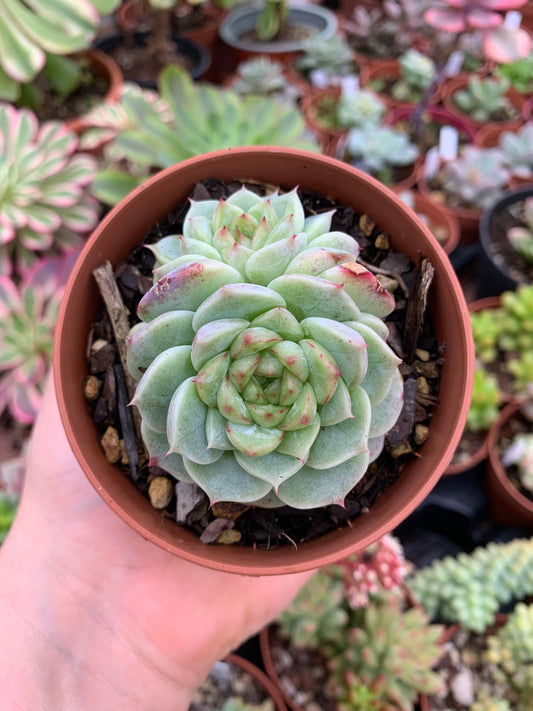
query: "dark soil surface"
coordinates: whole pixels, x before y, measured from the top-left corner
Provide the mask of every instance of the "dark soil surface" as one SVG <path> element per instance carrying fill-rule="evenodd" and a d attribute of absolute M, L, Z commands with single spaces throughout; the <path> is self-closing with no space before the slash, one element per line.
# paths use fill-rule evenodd
<path fill-rule="evenodd" d="M 295 42 L 305 42 L 312 39 L 316 32 L 315 28 L 297 25 L 287 22 L 286 22 L 274 38 L 268 41 L 270 43 Z M 259 38 L 255 29 L 254 29 L 238 37 L 242 41 L 258 43 L 263 43 L 266 41 Z"/>
<path fill-rule="evenodd" d="M 235 664 L 222 661 L 216 663 L 208 677 L 195 692 L 188 711 L 218 711 L 222 709 L 226 701 L 231 698 L 238 699 L 244 703 L 259 707 L 269 698 L 264 689 L 252 675 Z M 274 706 L 272 701 L 268 711 L 274 711 Z"/>
<path fill-rule="evenodd" d="M 109 53 L 121 69 L 125 81 L 130 81 L 142 84 L 148 82 L 157 83 L 157 78 L 164 67 L 171 64 L 178 65 L 189 72 L 192 68 L 192 60 L 180 52 L 176 44 L 172 41 L 162 42 L 150 40 L 144 43 L 135 43 L 133 36 L 124 35 L 124 40 L 116 45 Z"/>
<path fill-rule="evenodd" d="M 211 508 L 205 495 L 195 502 L 186 519 L 186 525 L 206 542 L 217 540 L 205 529 L 218 525 L 216 518 L 236 518 L 231 524 L 241 545 L 270 548 L 283 544 L 296 546 L 298 542 L 320 536 L 331 530 L 350 524 L 350 520 L 359 515 L 368 512 L 376 498 L 400 476 L 405 465 L 416 454 L 418 433 L 430 424 L 433 407 L 437 402 L 442 356 L 432 332 L 430 315 L 426 316 L 420 336 L 413 343 L 406 328 L 407 299 L 404 294 L 411 290 L 416 276 L 415 266 L 403 255 L 390 250 L 387 238 L 369 218 L 355 214 L 349 206 L 337 205 L 331 229 L 350 233 L 362 248 L 358 260 L 374 270 L 395 276 L 400 285 L 396 292 L 396 308 L 387 321 L 390 332 L 389 344 L 402 359 L 401 371 L 404 378 L 404 408 L 396 425 L 387 437 L 383 452 L 370 466 L 367 473 L 345 499 L 345 508 L 336 505 L 310 510 L 300 510 L 285 506 L 276 509 L 218 504 Z M 88 364 L 88 371 L 101 381 L 100 397 L 91 405 L 94 420 L 101 434 L 111 425 L 121 431 L 115 392 L 114 366 L 117 360 L 108 317 L 103 309 L 88 343 L 102 338 L 109 343 Z M 127 264 L 119 265 L 116 271 L 117 280 L 129 313 L 135 315 L 136 306 L 142 295 L 152 284 L 153 255 L 140 244 L 131 254 Z M 142 244 L 150 243 L 166 235 L 179 233 L 189 203 L 184 203 L 154 227 Z M 192 194 L 193 199 L 226 197 L 241 186 L 242 180 L 228 186 L 215 178 L 196 187 Z M 161 469 L 149 466 L 145 460 L 140 470 L 132 473 L 127 465 L 122 465 L 124 475 L 131 476 L 139 488 L 147 494 L 150 481 L 156 476 L 171 477 Z M 300 193 L 307 214 L 330 210 L 335 204 L 319 194 Z M 175 519 L 177 502 L 174 495 L 161 515 Z M 417 348 L 423 349 L 425 362 L 413 354 Z M 423 378 L 426 386 L 424 395 L 418 387 L 419 378 Z M 265 193 L 264 186 L 248 185 L 252 189 Z M 415 297 L 412 304 L 418 304 L 421 300 Z"/>
<path fill-rule="evenodd" d="M 523 214 L 523 200 L 519 203 L 515 203 L 495 214 L 489 223 L 489 246 L 492 259 L 497 266 L 509 276 L 519 283 L 530 284 L 533 280 L 533 263 L 527 261 L 524 257 L 514 250 L 506 236 L 508 230 L 515 226 L 524 225 Z"/>

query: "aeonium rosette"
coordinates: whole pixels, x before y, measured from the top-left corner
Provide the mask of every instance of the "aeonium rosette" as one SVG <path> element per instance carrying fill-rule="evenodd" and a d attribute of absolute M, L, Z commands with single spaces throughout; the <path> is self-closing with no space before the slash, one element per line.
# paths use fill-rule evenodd
<path fill-rule="evenodd" d="M 180 235 L 167 236 L 151 247 L 156 256 L 155 283 L 138 304 L 139 322 L 128 336 L 128 368 L 138 381 L 134 402 L 142 417 L 142 434 L 152 461 L 180 480 L 196 482 L 212 501 L 254 502 L 266 506 L 285 504 L 304 509 L 342 502 L 383 448 L 384 437 L 397 420 L 403 403 L 403 382 L 398 367 L 400 360 L 386 342 L 388 329 L 383 319 L 394 310 L 394 299 L 373 274 L 355 262 L 359 249 L 357 242 L 345 233 L 330 230 L 333 211 L 306 217 L 297 191 L 260 197 L 244 187 L 225 200 L 192 201 Z"/>

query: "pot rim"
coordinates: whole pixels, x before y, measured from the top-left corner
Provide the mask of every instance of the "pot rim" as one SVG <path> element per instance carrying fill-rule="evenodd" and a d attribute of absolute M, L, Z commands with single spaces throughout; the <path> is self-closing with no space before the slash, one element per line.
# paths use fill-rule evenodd
<path fill-rule="evenodd" d="M 195 157 L 160 172 L 133 191 L 107 215 L 88 240 L 71 273 L 62 301 L 56 329 L 53 364 L 59 409 L 70 445 L 81 467 L 97 492 L 121 518 L 145 538 L 174 554 L 207 567 L 228 572 L 251 575 L 282 574 L 315 569 L 366 547 L 402 522 L 430 492 L 451 460 L 466 420 L 472 388 L 475 356 L 467 307 L 460 284 L 446 255 L 429 230 L 399 197 L 376 180 L 356 169 L 333 158 L 305 151 L 274 146 L 255 146 L 221 150 Z M 188 194 L 196 182 L 209 176 L 227 179 L 254 177 L 262 181 L 311 187 L 359 209 L 374 200 L 380 226 L 391 233 L 393 244 L 409 253 L 409 236 L 415 232 L 410 255 L 416 260 L 421 246 L 437 270 L 429 299 L 439 341 L 448 341 L 448 354 L 442 372 L 441 404 L 433 414 L 429 442 L 405 465 L 411 476 L 405 473 L 374 502 L 370 515 L 358 517 L 352 524 L 301 544 L 296 549 L 287 545 L 270 551 L 241 546 L 209 546 L 201 543 L 194 534 L 174 522 L 162 518 L 140 491 L 104 458 L 83 394 L 82 383 L 87 373 L 85 365 L 86 337 L 96 311 L 97 295 L 91 272 L 108 258 L 112 263 L 126 256 L 152 225 Z M 144 208 L 127 228 L 133 233 L 122 246 L 119 239 L 108 240 L 104 254 L 102 243 L 110 234 L 124 234 L 131 209 L 138 201 Z M 334 189 L 331 182 L 340 172 L 341 179 Z"/>

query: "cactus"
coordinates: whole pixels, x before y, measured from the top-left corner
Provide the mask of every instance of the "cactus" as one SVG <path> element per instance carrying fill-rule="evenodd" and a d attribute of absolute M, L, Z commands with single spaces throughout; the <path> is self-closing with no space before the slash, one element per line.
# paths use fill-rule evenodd
<path fill-rule="evenodd" d="M 94 199 L 87 195 L 87 188 L 96 173 L 96 161 L 90 156 L 75 153 L 77 146 L 77 137 L 60 122 L 46 122 L 40 126 L 34 113 L 28 110 L 18 110 L 8 104 L 0 104 L 0 182 L 2 186 L 0 194 L 0 275 L 9 275 L 16 271 L 22 273 L 28 269 L 41 252 L 50 256 L 54 251 L 64 250 L 81 243 L 81 235 L 93 228 L 98 218 L 98 207 Z"/>
<path fill-rule="evenodd" d="M 523 599 L 533 593 L 533 539 L 516 539 L 508 543 L 493 543 L 476 548 L 471 554 L 461 553 L 456 557 L 449 556 L 415 572 L 408 580 L 410 588 L 431 618 L 448 623 L 456 623 L 475 632 L 483 632 L 485 628 L 494 622 L 494 617 L 500 606 L 514 599 Z"/>
<path fill-rule="evenodd" d="M 466 89 L 456 91 L 453 96 L 453 102 L 460 111 L 479 122 L 488 122 L 502 115 L 512 118 L 516 112 L 506 95 L 509 88 L 509 81 L 505 79 L 495 80 L 497 79 L 481 78 L 474 75 L 469 77 Z"/>
<path fill-rule="evenodd" d="M 295 647 L 309 647 L 320 649 L 323 653 L 333 655 L 343 647 L 349 616 L 348 612 L 344 607 L 344 590 L 341 577 L 336 572 L 334 568 L 330 567 L 318 571 L 304 586 L 290 605 L 281 614 L 276 620 L 282 633 L 289 638 Z"/>
<path fill-rule="evenodd" d="M 503 399 L 498 384 L 497 378 L 482 368 L 477 368 L 474 373 L 474 380 L 472 398 L 470 407 L 466 423 L 466 428 L 472 432 L 485 431 L 489 429 L 491 424 L 497 419 Z"/>
<path fill-rule="evenodd" d="M 521 433 L 514 436 L 510 444 L 503 453 L 501 458 L 501 462 L 504 467 L 517 466 L 519 478 L 523 487 L 533 495 L 533 433 Z"/>
<path fill-rule="evenodd" d="M 533 198 L 530 197 L 525 200 L 523 205 L 525 226 L 516 226 L 509 229 L 506 234 L 507 238 L 513 249 L 529 262 L 533 263 Z"/>
<path fill-rule="evenodd" d="M 355 73 L 355 66 L 353 51 L 344 37 L 340 35 L 334 35 L 326 39 L 318 38 L 309 42 L 300 55 L 295 58 L 294 65 L 296 71 L 308 78 L 312 77 L 313 72 L 320 71 L 327 79 L 327 85 L 335 83 L 335 79 Z"/>
<path fill-rule="evenodd" d="M 362 610 L 364 616 L 360 626 L 349 629 L 346 649 L 330 660 L 331 684 L 339 711 L 363 711 L 369 708 L 384 710 L 411 711 L 418 693 L 438 693 L 443 691 L 442 680 L 432 669 L 443 652 L 438 642 L 444 628 L 440 625 L 429 625 L 427 615 L 419 608 L 413 608 L 403 611 L 396 605 L 387 600 L 380 603 L 371 603 Z M 370 689 L 374 697 L 370 706 L 360 704 L 362 687 Z"/>
<path fill-rule="evenodd" d="M 434 61 L 430 58 L 414 49 L 410 49 L 399 58 L 400 78 L 394 84 L 392 90 L 392 96 L 397 100 L 406 102 L 417 103 L 423 98 L 424 94 L 432 85 L 436 78 L 436 67 Z"/>
<path fill-rule="evenodd" d="M 360 90 L 355 92 L 343 92 L 339 99 L 337 107 L 337 120 L 339 125 L 346 128 L 363 128 L 369 126 L 377 126 L 383 118 L 385 113 L 385 104 L 375 93 L 367 90 Z"/>
<path fill-rule="evenodd" d="M 448 200 L 463 207 L 481 209 L 490 207 L 500 195 L 509 180 L 510 172 L 506 166 L 502 152 L 496 148 L 478 148 L 471 145 L 465 146 L 457 159 L 445 163 L 441 171 L 442 181 L 442 187 Z"/>
<path fill-rule="evenodd" d="M 387 185 L 393 182 L 392 172 L 394 167 L 408 166 L 413 163 L 418 156 L 419 150 L 409 139 L 407 134 L 382 125 L 372 126 L 368 125 L 361 128 L 350 129 L 346 139 L 346 151 L 355 166 L 369 173 Z"/>
<path fill-rule="evenodd" d="M 263 198 L 243 187 L 226 200 L 193 202 L 184 220 L 183 234 L 166 237 L 151 247 L 156 257 L 156 283 L 140 301 L 137 313 L 142 322 L 134 327 L 128 339 L 128 367 L 138 383 L 134 400 L 143 420 L 145 444 L 154 461 L 181 480 L 194 480 L 213 501 L 284 503 L 301 509 L 343 502 L 345 496 L 364 475 L 370 461 L 381 451 L 384 436 L 396 421 L 403 403 L 403 383 L 398 367 L 399 359 L 385 342 L 387 329 L 382 319 L 394 309 L 394 299 L 368 270 L 355 262 L 359 247 L 354 240 L 344 233 L 330 231 L 332 212 L 306 217 L 296 190 Z"/>

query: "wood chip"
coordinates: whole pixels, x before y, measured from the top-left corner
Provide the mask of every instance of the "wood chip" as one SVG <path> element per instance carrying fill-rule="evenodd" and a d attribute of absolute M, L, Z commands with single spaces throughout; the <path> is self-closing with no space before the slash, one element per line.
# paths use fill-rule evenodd
<path fill-rule="evenodd" d="M 424 258 L 421 262 L 420 266 L 416 271 L 414 284 L 408 300 L 406 316 L 403 336 L 403 340 L 406 358 L 407 362 L 412 362 L 414 355 L 422 329 L 427 303 L 427 295 L 433 279 L 434 273 L 434 268 L 430 261 Z"/>

